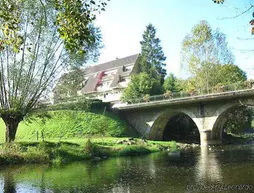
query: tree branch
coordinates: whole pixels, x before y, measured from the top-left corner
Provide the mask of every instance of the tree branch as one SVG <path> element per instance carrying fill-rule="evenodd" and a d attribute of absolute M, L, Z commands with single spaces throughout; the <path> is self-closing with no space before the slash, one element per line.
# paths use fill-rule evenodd
<path fill-rule="evenodd" d="M 254 38 L 243 38 L 237 37 L 238 40 L 254 40 Z"/>
<path fill-rule="evenodd" d="M 250 7 L 244 11 L 239 14 L 236 15 L 231 17 L 224 17 L 219 20 L 233 19 L 241 16 L 242 15 L 243 15 L 251 10 L 254 6 L 254 5 L 250 5 Z"/>

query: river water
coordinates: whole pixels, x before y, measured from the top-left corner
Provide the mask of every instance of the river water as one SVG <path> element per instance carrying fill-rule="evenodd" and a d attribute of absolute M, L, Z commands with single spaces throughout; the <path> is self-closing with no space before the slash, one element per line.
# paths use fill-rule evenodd
<path fill-rule="evenodd" d="M 115 158 L 99 161 L 91 161 L 68 164 L 59 166 L 42 165 L 2 166 L 0 169 L 0 192 L 6 192 L 10 193 L 17 192 L 25 193 L 34 192 L 56 192 L 63 193 L 68 192 L 101 193 L 168 193 L 173 192 L 177 193 L 204 192 L 254 192 L 254 146 L 226 146 L 222 147 L 205 148 L 182 152 L 181 154 L 169 154 L 168 152 L 149 154 L 151 155 L 136 157 L 127 157 Z"/>

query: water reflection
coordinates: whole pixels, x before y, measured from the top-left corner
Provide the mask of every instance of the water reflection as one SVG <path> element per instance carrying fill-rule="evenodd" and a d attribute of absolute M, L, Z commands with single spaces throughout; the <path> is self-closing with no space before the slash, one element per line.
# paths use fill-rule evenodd
<path fill-rule="evenodd" d="M 3 175 L 3 181 L 4 185 L 3 190 L 4 193 L 16 193 L 16 183 L 15 185 L 13 174 L 11 172 L 5 171 Z"/>
<path fill-rule="evenodd" d="M 212 182 L 218 182 L 222 181 L 222 178 L 220 166 L 219 162 L 216 156 L 216 153 L 214 152 L 209 151 L 209 147 L 201 147 L 200 154 L 199 158 L 195 167 L 196 167 L 196 181 L 199 182 L 205 182 L 203 181 Z"/>
<path fill-rule="evenodd" d="M 118 158 L 95 162 L 74 163 L 60 166 L 40 165 L 16 166 L 0 168 L 0 192 L 9 193 L 21 193 L 38 192 L 43 193 L 47 192 L 62 193 L 68 192 L 103 193 L 152 193 L 156 192 L 165 193 L 169 192 L 174 193 L 188 192 L 185 186 L 193 184 L 213 184 L 218 182 L 228 184 L 252 184 L 254 176 L 254 153 L 252 149 L 249 150 L 243 149 L 219 151 L 210 151 L 206 148 L 201 149 L 193 152 L 184 152 L 178 157 L 172 157 L 167 153 L 152 154 L 148 156 Z"/>

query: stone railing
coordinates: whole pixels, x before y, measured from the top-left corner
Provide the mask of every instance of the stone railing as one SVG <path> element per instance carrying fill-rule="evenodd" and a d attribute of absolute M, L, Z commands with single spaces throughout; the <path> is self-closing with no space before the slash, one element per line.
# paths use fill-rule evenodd
<path fill-rule="evenodd" d="M 157 95 L 149 96 L 147 95 L 141 98 L 133 99 L 127 101 L 127 105 L 128 104 L 147 103 L 148 102 L 158 101 L 174 99 L 181 98 L 187 98 L 204 95 L 211 94 L 221 93 L 240 90 L 254 89 L 254 85 L 253 82 L 247 81 L 243 82 L 239 82 L 234 84 L 228 85 L 223 85 L 207 89 L 197 90 L 191 90 L 188 92 L 167 92 L 161 95 Z"/>

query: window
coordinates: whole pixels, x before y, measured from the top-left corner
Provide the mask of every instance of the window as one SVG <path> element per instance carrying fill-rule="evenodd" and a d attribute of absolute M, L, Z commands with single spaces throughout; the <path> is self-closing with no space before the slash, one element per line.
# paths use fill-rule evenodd
<path fill-rule="evenodd" d="M 131 69 L 130 67 L 123 67 L 123 72 L 127 72 L 132 70 Z"/>

